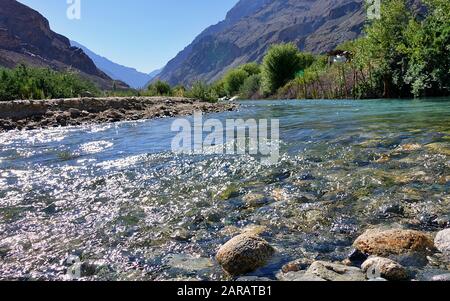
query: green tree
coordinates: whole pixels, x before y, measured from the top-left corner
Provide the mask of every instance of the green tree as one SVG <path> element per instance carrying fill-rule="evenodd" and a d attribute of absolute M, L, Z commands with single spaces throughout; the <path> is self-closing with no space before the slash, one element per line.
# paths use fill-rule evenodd
<path fill-rule="evenodd" d="M 406 0 L 386 0 L 382 2 L 381 11 L 381 18 L 371 21 L 365 29 L 366 35 L 364 43 L 366 48 L 360 55 L 364 55 L 370 58 L 371 62 L 376 68 L 373 76 L 378 76 L 383 84 L 383 97 L 387 97 L 398 96 L 404 93 L 406 88 L 403 79 L 404 79 L 408 64 L 407 58 L 404 54 L 403 45 L 407 44 L 405 31 L 412 18 L 410 11 L 407 8 Z"/>
<path fill-rule="evenodd" d="M 250 99 L 254 97 L 255 96 L 259 96 L 259 93 L 261 89 L 261 75 L 259 74 L 255 74 L 246 78 L 240 89 L 239 95 L 243 98 Z"/>
<path fill-rule="evenodd" d="M 274 93 L 279 88 L 283 86 L 295 77 L 296 73 L 303 68 L 302 61 L 299 51 L 296 45 L 292 43 L 272 45 L 263 60 L 262 69 L 262 84 L 264 92 L 269 93 Z"/>
<path fill-rule="evenodd" d="M 411 20 L 405 32 L 406 40 L 406 44 L 403 49 L 404 54 L 408 56 L 409 60 L 409 66 L 405 78 L 405 82 L 411 85 L 412 93 L 415 97 L 424 96 L 448 95 L 450 91 L 450 1 L 446 0 L 425 0 L 428 10 L 428 16 L 423 20 Z"/>
<path fill-rule="evenodd" d="M 252 62 L 245 64 L 239 67 L 239 69 L 243 70 L 248 73 L 249 76 L 256 75 L 254 74 L 259 74 L 261 73 L 261 69 L 260 65 L 255 62 Z"/>
<path fill-rule="evenodd" d="M 171 86 L 166 82 L 159 80 L 154 83 L 150 84 L 148 88 L 149 92 L 153 95 L 162 96 L 167 96 L 171 95 L 172 91 Z"/>
<path fill-rule="evenodd" d="M 234 96 L 240 89 L 240 88 L 244 82 L 249 76 L 249 74 L 244 70 L 240 68 L 236 69 L 233 69 L 227 72 L 223 79 L 224 83 L 224 88 L 228 95 L 230 96 Z"/>

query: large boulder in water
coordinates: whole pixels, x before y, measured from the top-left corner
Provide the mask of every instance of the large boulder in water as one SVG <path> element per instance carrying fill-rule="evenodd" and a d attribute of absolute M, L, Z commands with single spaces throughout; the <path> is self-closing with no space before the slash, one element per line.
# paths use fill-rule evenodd
<path fill-rule="evenodd" d="M 225 271 L 234 276 L 241 275 L 251 272 L 265 265 L 266 263 L 275 252 L 274 248 L 270 246 L 268 242 L 258 236 L 247 234 L 242 234 L 235 237 L 222 246 L 217 253 L 216 258 L 219 263 Z"/>
<path fill-rule="evenodd" d="M 398 229 L 384 230 L 376 229 L 366 230 L 366 232 L 358 237 L 354 243 L 354 247 L 365 254 L 386 257 L 390 255 L 399 255 L 409 253 L 416 253 L 425 255 L 427 254 L 431 254 L 435 249 L 433 241 L 431 237 L 425 233 L 418 231 Z"/>

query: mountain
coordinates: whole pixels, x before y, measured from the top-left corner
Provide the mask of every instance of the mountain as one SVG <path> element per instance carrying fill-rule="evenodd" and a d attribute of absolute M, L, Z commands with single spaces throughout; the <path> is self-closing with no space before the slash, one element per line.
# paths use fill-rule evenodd
<path fill-rule="evenodd" d="M 364 0 L 240 0 L 228 13 L 224 21 L 208 28 L 203 32 L 189 45 L 167 64 L 157 78 L 173 84 L 190 84 L 197 80 L 211 82 L 219 78 L 228 69 L 250 61 L 261 61 L 269 46 L 274 43 L 287 42 L 295 42 L 301 50 L 317 53 L 323 53 L 331 50 L 344 41 L 357 38 L 361 33 L 366 17 Z"/>
<path fill-rule="evenodd" d="M 112 89 L 114 81 L 110 77 L 96 67 L 94 63 L 81 49 L 71 46 L 69 40 L 65 37 L 50 30 L 49 21 L 36 11 L 14 0 L 0 0 L 0 66 L 12 68 L 21 63 L 38 67 L 49 67 L 56 70 L 72 70 L 77 72 L 82 76 L 94 82 L 102 89 Z M 122 82 L 116 82 L 116 88 L 123 89 L 130 88 Z"/>
<path fill-rule="evenodd" d="M 108 59 L 97 54 L 92 51 L 86 47 L 74 41 L 70 41 L 71 45 L 78 48 L 82 49 L 93 61 L 98 68 L 104 72 L 113 79 L 123 81 L 131 87 L 137 89 L 145 87 L 148 82 L 158 75 L 161 70 L 156 70 L 148 74 L 140 72 L 133 68 L 127 67 L 113 62 Z"/>

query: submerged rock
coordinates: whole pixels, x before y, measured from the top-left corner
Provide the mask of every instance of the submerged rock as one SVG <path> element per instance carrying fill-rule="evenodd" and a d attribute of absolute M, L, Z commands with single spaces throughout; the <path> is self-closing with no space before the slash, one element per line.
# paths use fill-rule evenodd
<path fill-rule="evenodd" d="M 88 260 L 90 261 L 86 261 L 81 264 L 81 277 L 88 277 L 97 276 L 103 274 L 111 273 L 113 270 L 111 266 L 107 264 L 108 263 L 104 260 Z"/>
<path fill-rule="evenodd" d="M 450 156 L 450 148 L 448 143 L 431 143 L 433 144 L 429 144 L 426 146 L 431 152 L 443 155 Z"/>
<path fill-rule="evenodd" d="M 406 280 L 409 278 L 406 270 L 403 266 L 396 262 L 392 260 L 385 258 L 379 257 L 373 256 L 375 257 L 371 257 L 362 264 L 362 269 L 370 279 L 377 278 L 383 278 L 387 280 L 394 281 L 401 281 Z"/>
<path fill-rule="evenodd" d="M 288 263 L 286 264 L 282 267 L 282 271 L 283 273 L 296 272 L 300 271 L 305 270 L 313 263 L 313 260 L 305 258 L 303 258 Z"/>
<path fill-rule="evenodd" d="M 316 261 L 308 269 L 305 274 L 306 276 L 311 275 L 315 276 L 327 281 L 365 281 L 366 279 L 365 275 L 361 269 L 354 267 L 350 267 L 342 264 L 326 262 L 322 261 Z"/>
<path fill-rule="evenodd" d="M 0 244 L 0 259 L 2 259 L 7 256 L 7 255 L 10 251 L 11 249 L 9 245 L 5 244 Z"/>
<path fill-rule="evenodd" d="M 233 184 L 228 186 L 221 192 L 220 192 L 218 196 L 220 200 L 222 200 L 226 201 L 239 196 L 240 194 L 239 187 L 236 185 Z"/>
<path fill-rule="evenodd" d="M 354 247 L 365 254 L 381 256 L 398 255 L 411 252 L 425 254 L 431 254 L 435 248 L 431 237 L 425 233 L 411 230 L 394 229 L 388 230 L 372 229 L 365 232 L 365 233 L 358 237 L 354 243 Z"/>
<path fill-rule="evenodd" d="M 252 235 L 257 236 L 266 235 L 270 233 L 270 229 L 265 226 L 257 225 L 249 225 L 242 230 L 242 234 Z"/>
<path fill-rule="evenodd" d="M 189 255 L 181 254 L 171 254 L 165 257 L 165 262 L 168 267 L 172 269 L 176 269 L 185 271 L 190 272 L 202 273 L 202 271 L 207 271 L 215 266 L 213 262 L 210 258 L 201 257 L 197 257 Z"/>
<path fill-rule="evenodd" d="M 437 249 L 444 254 L 448 256 L 450 256 L 450 228 L 442 231 L 441 231 L 437 234 L 434 242 Z"/>
<path fill-rule="evenodd" d="M 269 203 L 270 202 L 269 198 L 268 198 L 262 194 L 254 193 L 249 193 L 243 197 L 243 201 L 246 203 L 247 207 L 258 207 L 263 206 Z"/>
<path fill-rule="evenodd" d="M 226 272 L 233 276 L 242 275 L 253 271 L 260 267 L 264 266 L 266 263 L 275 252 L 274 248 L 270 246 L 268 242 L 258 236 L 246 234 L 242 234 L 235 237 L 222 246 L 217 253 L 216 258 L 219 263 Z"/>
<path fill-rule="evenodd" d="M 276 201 L 280 202 L 288 199 L 288 195 L 286 191 L 284 189 L 280 188 L 277 188 L 273 190 L 271 194 L 275 201 Z"/>

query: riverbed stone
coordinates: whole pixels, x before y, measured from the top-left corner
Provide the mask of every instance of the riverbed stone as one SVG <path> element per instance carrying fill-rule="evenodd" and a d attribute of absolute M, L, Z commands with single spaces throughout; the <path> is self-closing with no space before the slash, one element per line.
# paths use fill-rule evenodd
<path fill-rule="evenodd" d="M 436 153 L 442 155 L 450 156 L 450 148 L 448 144 L 449 143 L 431 143 L 433 144 L 429 144 L 426 146 L 431 152 Z"/>
<path fill-rule="evenodd" d="M 0 259 L 2 259 L 7 256 L 7 255 L 10 251 L 11 250 L 10 246 L 5 243 L 1 243 L 0 246 Z"/>
<path fill-rule="evenodd" d="M 434 244 L 430 236 L 423 232 L 411 230 L 395 229 L 386 230 L 378 229 L 370 229 L 356 239 L 353 246 L 365 254 L 386 257 L 390 255 L 399 255 L 412 252 L 413 253 L 417 253 L 425 255 L 433 253 L 434 249 Z"/>
<path fill-rule="evenodd" d="M 276 201 L 280 202 L 288 199 L 288 194 L 284 189 L 280 188 L 277 188 L 273 190 L 271 194 L 275 201 Z"/>
<path fill-rule="evenodd" d="M 309 267 L 305 274 L 308 275 L 313 275 L 327 281 L 365 281 L 366 279 L 365 275 L 362 270 L 356 267 L 352 267 L 348 266 L 338 263 L 333 263 L 322 261 L 316 261 Z"/>
<path fill-rule="evenodd" d="M 248 193 L 243 197 L 243 201 L 245 202 L 248 207 L 252 207 L 254 208 L 263 206 L 269 203 L 271 201 L 265 195 L 257 193 Z"/>
<path fill-rule="evenodd" d="M 409 279 L 407 271 L 403 266 L 396 262 L 392 260 L 385 258 L 374 256 L 368 259 L 363 263 L 361 267 L 363 271 L 368 275 L 368 278 L 383 278 L 387 280 L 394 281 L 403 281 Z"/>
<path fill-rule="evenodd" d="M 242 234 L 252 235 L 257 236 L 262 236 L 270 234 L 270 231 L 268 227 L 261 225 L 248 225 L 242 230 Z"/>
<path fill-rule="evenodd" d="M 239 196 L 240 194 L 239 187 L 236 185 L 232 184 L 230 185 L 229 185 L 222 191 L 218 194 L 219 199 L 222 200 L 226 201 Z"/>
<path fill-rule="evenodd" d="M 242 275 L 253 271 L 260 267 L 264 266 L 266 263 L 272 256 L 275 252 L 274 248 L 266 241 L 258 236 L 246 234 L 242 234 L 235 237 L 222 246 L 217 253 L 216 258 L 219 263 L 226 272 L 234 276 Z"/>
<path fill-rule="evenodd" d="M 310 259 L 306 258 L 303 258 L 290 262 L 286 264 L 282 267 L 282 271 L 283 273 L 296 272 L 304 270 L 306 270 L 314 261 Z"/>
<path fill-rule="evenodd" d="M 328 281 L 324 279 L 311 273 L 307 273 L 306 271 L 296 271 L 298 272 L 279 273 L 276 275 L 277 279 L 281 281 L 302 282 L 321 282 Z"/>
<path fill-rule="evenodd" d="M 190 272 L 197 272 L 199 273 L 203 271 L 211 269 L 214 265 L 213 261 L 209 258 L 192 256 L 183 254 L 170 254 L 165 257 L 165 262 L 170 268 L 182 270 Z"/>
<path fill-rule="evenodd" d="M 434 242 L 437 249 L 445 255 L 448 256 L 450 256 L 450 228 L 448 229 L 446 229 L 439 232 L 438 233 L 435 238 L 435 242 Z"/>

